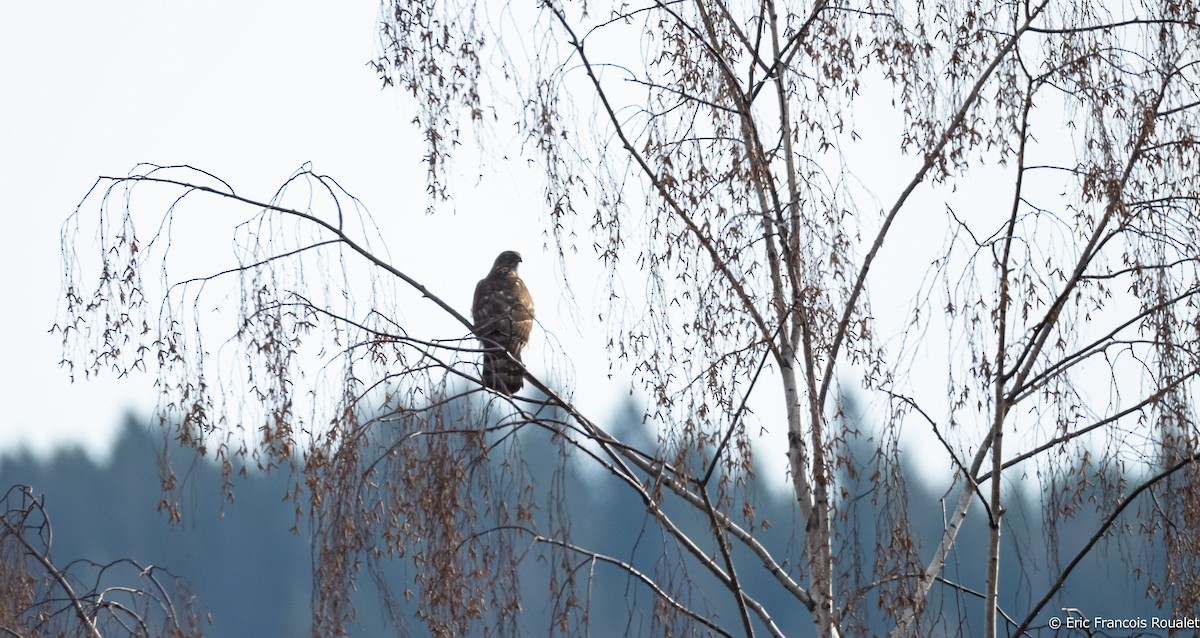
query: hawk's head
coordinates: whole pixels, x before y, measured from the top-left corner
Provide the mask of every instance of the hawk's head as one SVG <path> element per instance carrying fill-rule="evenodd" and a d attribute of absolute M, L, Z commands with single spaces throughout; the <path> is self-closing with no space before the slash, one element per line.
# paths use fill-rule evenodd
<path fill-rule="evenodd" d="M 496 259 L 492 268 L 491 274 L 516 274 L 518 266 L 522 261 L 521 255 L 515 251 L 503 251 Z"/>

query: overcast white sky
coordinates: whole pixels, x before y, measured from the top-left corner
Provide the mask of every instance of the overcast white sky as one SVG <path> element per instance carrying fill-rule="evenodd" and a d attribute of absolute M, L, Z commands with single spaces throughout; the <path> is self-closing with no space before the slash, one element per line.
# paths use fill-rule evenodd
<path fill-rule="evenodd" d="M 543 250 L 541 188 L 534 174 L 518 162 L 491 162 L 481 175 L 459 175 L 461 191 L 449 215 L 425 216 L 423 149 L 414 138 L 410 115 L 397 91 L 383 89 L 367 63 L 375 57 L 378 2 L 219 2 L 191 3 L 123 0 L 114 2 L 5 3 L 0 13 L 0 192 L 7 240 L 0 256 L 3 343 L 0 365 L 0 452 L 24 446 L 41 453 L 64 443 L 77 443 L 101 456 L 126 410 L 149 418 L 155 401 L 149 377 L 70 382 L 60 366 L 60 343 L 48 330 L 54 322 L 60 288 L 59 227 L 99 175 L 123 175 L 139 162 L 195 165 L 226 179 L 242 194 L 267 200 L 284 179 L 306 161 L 336 179 L 367 206 L 385 230 L 395 230 L 387 243 L 395 262 L 467 314 L 472 289 L 500 249 L 519 249 L 526 257 L 524 276 L 538 300 L 539 319 L 567 343 L 581 337 L 573 319 L 578 310 L 556 282 L 552 256 Z M 604 378 L 605 356 L 585 346 L 574 361 L 578 374 Z M 624 393 L 601 382 L 586 403 L 599 410 Z M 576 292 L 586 298 L 592 285 L 585 274 Z M 452 247 L 436 239 L 455 237 Z"/>
<path fill-rule="evenodd" d="M 0 197 L 7 239 L 0 255 L 0 331 L 0 453 L 24 446 L 40 453 L 71 442 L 102 456 L 125 411 L 150 418 L 155 398 L 148 376 L 69 383 L 56 337 L 50 333 L 60 293 L 59 227 L 99 175 L 125 175 L 136 163 L 191 164 L 224 178 L 245 196 L 268 199 L 283 180 L 305 162 L 337 180 L 364 203 L 383 227 L 394 263 L 467 313 L 474 284 L 501 249 L 518 249 L 525 257 L 523 275 L 535 296 L 540 324 L 553 333 L 557 351 L 572 353 L 568 364 L 587 391 L 576 395 L 582 408 L 601 417 L 628 395 L 628 380 L 608 382 L 602 330 L 580 324 L 604 301 L 597 288 L 604 277 L 586 250 L 569 269 L 575 300 L 567 295 L 553 255 L 544 248 L 544 207 L 536 168 L 518 159 L 492 162 L 460 175 L 454 210 L 434 217 L 425 216 L 423 148 L 415 137 L 402 95 L 383 89 L 367 63 L 375 57 L 378 2 L 163 2 L 148 0 L 115 0 L 111 2 L 5 3 L 0 10 Z M 873 310 L 885 339 L 894 339 L 907 325 L 910 298 L 943 241 L 946 201 L 922 190 L 911 200 L 874 266 L 890 282 L 871 290 Z M 895 149 L 886 129 L 895 118 L 887 98 L 864 89 L 854 126 L 865 142 L 844 152 L 869 178 L 881 208 L 889 204 L 910 176 L 905 160 L 872 147 L 881 140 Z M 979 172 L 977 187 L 957 190 L 957 204 L 977 216 L 1006 210 L 1010 196 L 1006 169 Z M 937 338 L 916 366 L 944 374 L 946 356 Z M 934 403 L 945 400 L 944 381 L 931 375 L 924 383 Z M 496 143 L 517 149 L 519 141 L 498 126 Z M 785 456 L 775 448 L 759 456 L 782 467 Z M 916 444 L 938 446 L 928 434 Z"/>
<path fill-rule="evenodd" d="M 336 179 L 367 206 L 383 226 L 403 220 L 388 245 L 396 264 L 467 312 L 470 292 L 499 249 L 518 249 L 525 256 L 523 275 L 536 298 L 539 321 L 572 356 L 569 364 L 588 389 L 576 397 L 582 407 L 600 415 L 628 395 L 628 381 L 608 383 L 603 341 L 578 323 L 579 317 L 595 317 L 589 304 L 602 302 L 595 290 L 602 279 L 593 256 L 582 254 L 570 274 L 577 300 L 568 297 L 543 243 L 544 213 L 536 171 L 520 162 L 490 162 L 480 175 L 461 175 L 453 214 L 425 217 L 423 148 L 415 138 L 403 99 L 395 90 L 383 90 L 367 62 L 376 56 L 377 2 L 220 2 L 190 3 L 120 0 L 111 2 L 6 3 L 0 11 L 0 193 L 8 239 L 0 255 L 3 345 L 0 359 L 0 452 L 24 446 L 40 453 L 73 442 L 101 456 L 126 411 L 149 418 L 155 399 L 148 377 L 68 383 L 57 338 L 50 333 L 60 293 L 59 227 L 99 175 L 122 175 L 138 163 L 191 164 L 223 177 L 243 195 L 267 199 L 284 179 L 306 161 Z M 884 254 L 909 254 L 920 240 L 935 248 L 927 229 L 918 224 L 896 230 Z M 883 156 L 872 187 L 896 188 L 909 174 Z M 895 304 L 876 298 L 876 313 L 898 307 L 904 290 Z M 929 262 L 915 254 L 916 280 Z M 861 121 L 857 129 L 869 138 L 873 121 Z M 759 455 L 783 468 L 784 455 Z M 453 251 L 434 238 L 455 236 Z"/>

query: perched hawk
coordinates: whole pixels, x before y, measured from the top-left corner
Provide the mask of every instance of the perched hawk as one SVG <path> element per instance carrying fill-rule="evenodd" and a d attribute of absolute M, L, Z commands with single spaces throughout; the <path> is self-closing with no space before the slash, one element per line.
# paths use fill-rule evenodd
<path fill-rule="evenodd" d="M 484 353 L 482 379 L 484 385 L 498 392 L 511 395 L 523 386 L 522 368 L 497 349 L 502 348 L 517 361 L 521 361 L 521 351 L 527 342 L 531 332 L 534 314 L 532 298 L 517 272 L 518 265 L 522 260 L 520 254 L 514 251 L 504 251 L 497 257 L 491 270 L 476 286 L 472 308 L 475 334 L 485 349 L 495 349 Z"/>

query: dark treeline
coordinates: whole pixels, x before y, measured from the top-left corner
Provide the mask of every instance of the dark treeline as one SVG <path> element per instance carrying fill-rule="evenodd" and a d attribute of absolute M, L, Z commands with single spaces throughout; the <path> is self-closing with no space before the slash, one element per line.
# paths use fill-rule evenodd
<path fill-rule="evenodd" d="M 306 519 L 295 530 L 295 504 L 284 499 L 289 483 L 285 472 L 255 473 L 235 481 L 233 503 L 222 500 L 220 471 L 213 464 L 177 447 L 167 449 L 180 480 L 184 520 L 172 526 L 156 507 L 162 497 L 159 467 L 163 444 L 161 435 L 130 419 L 107 460 L 98 464 L 79 450 L 65 450 L 43 460 L 21 453 L 0 458 L 0 486 L 26 484 L 42 495 L 55 532 L 51 558 L 61 566 L 81 557 L 100 563 L 126 557 L 165 567 L 188 581 L 212 617 L 207 636 L 300 636 L 309 634 L 312 559 Z M 585 472 L 569 471 L 562 478 L 573 541 L 629 563 L 649 574 L 663 574 L 679 568 L 679 556 L 664 556 L 657 529 L 639 500 L 627 490 L 610 493 Z M 1162 566 L 1162 552 L 1124 552 L 1115 544 L 1075 570 L 1064 592 L 1046 611 L 1058 613 L 1061 607 L 1077 607 L 1090 616 L 1145 617 L 1164 616 L 1145 595 L 1145 585 L 1132 577 L 1136 567 Z M 1045 544 L 1047 535 L 1059 540 L 1059 562 L 1066 562 L 1095 529 L 1095 517 L 1084 507 L 1076 519 L 1041 535 L 1043 546 L 1011 548 L 1003 554 L 1009 561 L 1002 570 L 1004 598 L 1020 610 L 1041 596 L 1057 571 Z M 612 566 L 598 564 L 593 571 L 588 613 L 596 636 L 621 635 L 645 624 L 628 620 L 655 613 L 651 592 Z M 361 575 L 354 635 L 389 635 L 373 578 L 383 578 L 395 593 L 410 588 L 403 563 Z M 985 535 L 982 517 L 977 511 L 964 531 L 947 576 L 960 579 L 957 584 L 981 592 Z M 798 547 L 793 509 L 785 491 L 758 495 L 757 515 L 771 524 L 759 534 L 768 547 Z M 942 530 L 941 495 L 910 480 L 908 515 L 924 547 L 931 547 Z M 960 634 L 960 618 L 980 615 L 980 600 L 945 585 L 934 598 L 946 635 Z M 745 582 L 748 591 L 776 613 L 779 626 L 811 633 L 805 611 L 796 608 L 789 618 L 787 597 L 778 595 L 775 582 Z M 844 522 L 843 534 L 863 541 L 855 556 L 840 555 L 841 567 L 856 560 L 869 573 L 876 533 L 871 520 Z M 545 561 L 536 559 L 539 549 L 532 546 L 522 568 L 520 587 L 530 595 L 525 600 L 548 600 Z M 1006 521 L 1010 524 L 1041 529 L 1040 503 L 1014 489 Z M 548 458 L 559 452 L 545 431 L 531 428 L 512 440 L 526 459 Z M 550 610 L 526 606 L 518 630 L 528 635 L 544 635 Z M 630 407 L 612 430 L 627 440 L 645 436 L 638 411 Z M 727 616 L 721 624 L 737 628 L 736 611 L 724 590 L 709 592 Z M 866 477 L 841 478 L 854 497 L 871 499 L 871 487 Z M 875 443 L 865 436 L 855 444 L 854 455 L 869 459 Z M 551 463 L 530 463 L 535 480 L 551 480 Z M 858 604 L 874 607 L 877 601 L 868 591 Z M 705 520 L 681 519 L 683 526 L 706 526 Z M 1085 635 L 1045 628 L 1042 635 Z M 414 636 L 425 634 L 419 623 L 408 622 Z M 755 559 L 746 552 L 734 557 L 748 562 Z M 400 610 L 412 620 L 413 607 Z"/>

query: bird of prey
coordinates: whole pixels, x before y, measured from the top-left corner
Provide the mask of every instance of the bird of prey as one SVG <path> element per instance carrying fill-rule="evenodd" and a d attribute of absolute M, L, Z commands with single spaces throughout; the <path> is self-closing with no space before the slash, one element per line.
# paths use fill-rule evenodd
<path fill-rule="evenodd" d="M 475 334 L 484 349 L 482 380 L 484 386 L 503 394 L 511 395 L 523 386 L 523 371 L 520 365 L 522 349 L 528 341 L 531 332 L 534 314 L 534 307 L 531 296 L 516 270 L 522 259 L 518 252 L 506 251 L 499 254 L 487 276 L 477 283 L 471 311 Z"/>

